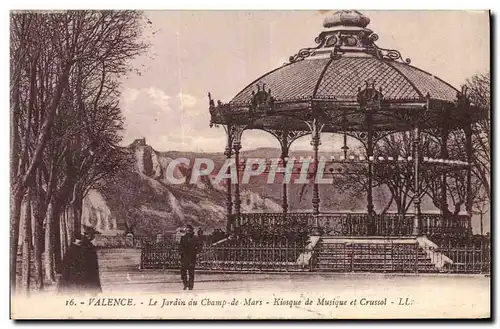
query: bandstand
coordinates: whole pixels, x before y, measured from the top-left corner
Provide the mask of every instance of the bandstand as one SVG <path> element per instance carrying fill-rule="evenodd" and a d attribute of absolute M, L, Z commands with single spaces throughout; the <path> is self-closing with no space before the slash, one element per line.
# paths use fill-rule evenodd
<path fill-rule="evenodd" d="M 323 25 L 325 29 L 315 38 L 316 46 L 301 49 L 286 63 L 252 82 L 227 103 L 209 97 L 210 125 L 224 127 L 227 139 L 225 155 L 237 173 L 228 183 L 226 207 L 228 236 L 206 244 L 197 261 L 197 268 L 218 271 L 263 271 L 420 272 L 484 273 L 490 270 L 490 244 L 473 245 L 471 219 L 473 203 L 472 169 L 473 155 L 472 130 L 476 122 L 486 117 L 489 113 L 469 102 L 466 89 L 459 91 L 444 81 L 414 66 L 397 51 L 381 48 L 376 43 L 378 36 L 367 27 L 370 20 L 360 12 L 343 10 L 327 16 Z M 302 172 L 304 163 L 313 177 L 334 175 L 339 167 L 354 166 L 362 169 L 363 188 L 366 192 L 366 211 L 356 213 L 345 213 L 322 209 L 322 200 L 328 197 L 317 180 L 312 180 L 311 211 L 298 213 L 289 207 L 290 182 L 283 178 L 281 212 L 269 213 L 242 213 L 240 177 L 250 165 L 241 159 L 242 135 L 247 130 L 263 130 L 276 137 L 281 149 L 281 157 L 265 162 L 267 172 L 277 168 L 285 174 L 296 170 Z M 404 168 L 402 172 L 409 173 L 405 186 L 412 189 L 413 206 L 401 213 L 376 212 L 374 208 L 374 183 L 380 170 L 390 174 L 394 168 Z M 154 244 L 142 248 L 140 268 L 179 268 L 177 246 Z M 454 173 L 464 181 L 465 214 L 447 210 L 448 197 L 453 191 L 447 191 L 447 182 Z M 385 137 L 402 131 L 411 139 L 403 154 L 381 154 L 377 146 L 386 141 Z M 432 203 L 441 203 L 440 211 L 430 213 L 421 211 L 423 196 L 422 181 L 431 177 L 438 188 Z M 338 152 L 326 158 L 320 151 L 321 139 L 325 133 L 335 133 L 345 137 L 341 157 Z M 289 157 L 290 147 L 294 141 L 307 135 L 311 137 L 312 157 L 296 159 Z M 456 141 L 451 134 L 459 132 L 463 142 L 459 159 L 450 159 L 449 145 Z M 348 153 L 347 136 L 358 140 L 363 147 L 363 155 Z M 438 149 L 426 149 L 423 139 L 431 135 Z M 343 193 L 333 180 L 328 188 Z"/>
<path fill-rule="evenodd" d="M 323 133 L 336 133 L 358 139 L 366 150 L 366 156 L 353 158 L 347 154 L 348 146 L 344 144 L 344 157 L 327 159 L 329 164 L 353 162 L 367 166 L 366 212 L 354 214 L 322 212 L 320 190 L 317 182 L 313 185 L 311 211 L 306 213 L 289 212 L 287 183 L 282 184 L 282 213 L 241 213 L 240 179 L 227 184 L 227 228 L 231 231 L 241 231 L 251 227 L 255 230 L 272 231 L 274 227 L 307 227 L 310 235 L 373 237 L 407 236 L 472 235 L 471 220 L 473 201 L 471 182 L 472 142 L 472 124 L 487 114 L 469 102 L 465 90 L 460 91 L 441 79 L 414 66 L 396 50 L 385 49 L 377 46 L 378 35 L 368 28 L 370 19 L 359 12 L 343 10 L 327 16 L 324 21 L 324 29 L 315 39 L 316 46 L 301 49 L 282 66 L 263 75 L 252 82 L 227 103 L 214 100 L 209 93 L 211 126 L 223 126 L 227 136 L 226 157 L 234 159 L 239 168 L 238 179 L 242 169 L 240 155 L 242 135 L 245 131 L 255 129 L 268 132 L 277 139 L 281 148 L 281 166 L 286 167 L 291 144 L 300 137 L 310 135 L 313 154 L 312 165 L 315 171 L 328 169 L 318 168 L 321 139 Z M 405 214 L 392 214 L 378 215 L 374 212 L 373 191 L 373 166 L 389 166 L 395 162 L 406 162 L 413 170 L 414 197 L 412 210 Z M 466 214 L 438 213 L 427 214 L 421 211 L 421 173 L 431 170 L 441 172 L 443 203 L 447 202 L 446 181 L 448 171 L 461 170 L 465 176 L 467 194 L 465 204 Z M 374 148 L 381 139 L 390 134 L 410 131 L 412 136 L 412 156 L 389 157 L 383 154 L 374 154 Z M 465 135 L 466 159 L 449 159 L 447 143 L 450 132 L 461 129 Z M 422 152 L 421 136 L 424 132 L 438 137 L 441 147 L 440 156 L 437 160 Z"/>

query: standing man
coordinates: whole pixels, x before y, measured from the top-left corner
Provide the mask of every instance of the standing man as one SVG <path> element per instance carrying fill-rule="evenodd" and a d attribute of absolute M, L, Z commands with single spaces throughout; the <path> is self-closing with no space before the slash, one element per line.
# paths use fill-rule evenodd
<path fill-rule="evenodd" d="M 84 225 L 83 235 L 77 236 L 75 240 L 69 248 L 63 260 L 61 277 L 58 284 L 58 293 L 84 293 L 97 294 L 102 292 L 96 248 L 91 242 L 99 232 L 92 227 Z"/>
<path fill-rule="evenodd" d="M 188 289 L 192 291 L 194 284 L 194 273 L 196 261 L 196 256 L 201 250 L 201 246 L 197 237 L 194 236 L 194 228 L 190 225 L 186 225 L 186 234 L 181 237 L 179 249 L 181 264 L 181 277 L 184 286 L 184 290 Z"/>

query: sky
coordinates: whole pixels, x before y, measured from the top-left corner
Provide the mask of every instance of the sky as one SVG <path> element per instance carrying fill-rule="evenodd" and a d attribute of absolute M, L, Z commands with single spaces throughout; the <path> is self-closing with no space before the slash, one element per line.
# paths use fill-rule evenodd
<path fill-rule="evenodd" d="M 132 64 L 141 70 L 141 75 L 129 75 L 123 82 L 121 105 L 125 116 L 124 146 L 135 139 L 144 137 L 149 145 L 159 151 L 223 152 L 225 145 L 224 128 L 209 128 L 208 91 L 216 99 L 227 102 L 252 81 L 269 71 L 281 65 L 301 48 L 315 46 L 314 39 L 324 29 L 322 25 L 326 13 L 310 11 L 163 11 L 145 11 L 152 24 L 151 47 L 146 55 L 135 60 Z M 427 71 L 445 80 L 457 88 L 468 78 L 476 74 L 488 72 L 490 66 L 489 17 L 487 12 L 469 11 L 361 11 L 372 20 L 368 27 L 379 35 L 378 47 L 399 50 L 404 58 L 410 57 L 411 64 Z M 278 147 L 278 142 L 266 132 L 245 131 L 242 140 L 243 151 L 260 147 Z M 320 151 L 340 151 L 341 135 L 323 134 Z M 292 150 L 310 149 L 310 136 L 304 136 L 292 145 Z"/>

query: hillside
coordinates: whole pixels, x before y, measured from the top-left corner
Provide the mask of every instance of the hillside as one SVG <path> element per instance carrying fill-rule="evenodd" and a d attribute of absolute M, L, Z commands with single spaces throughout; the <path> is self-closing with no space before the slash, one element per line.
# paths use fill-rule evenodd
<path fill-rule="evenodd" d="M 166 180 L 166 168 L 173 159 L 181 157 L 190 159 L 199 158 L 209 158 L 214 161 L 217 172 L 224 162 L 226 157 L 221 153 L 169 152 L 158 152 L 141 140 L 137 140 L 129 146 L 134 156 L 134 164 L 130 169 L 114 181 L 98 190 L 91 190 L 84 201 L 83 222 L 96 227 L 104 233 L 123 232 L 127 226 L 134 226 L 134 233 L 141 235 L 150 235 L 162 232 L 172 232 L 177 228 L 188 223 L 196 227 L 202 227 L 206 233 L 215 228 L 225 228 L 225 212 L 226 190 L 225 186 L 214 181 L 213 177 L 202 177 L 196 185 L 187 184 L 175 185 Z M 241 212 L 281 212 L 282 184 L 266 184 L 266 176 L 251 177 L 249 184 L 241 185 Z M 365 211 L 366 203 L 365 198 L 352 198 L 346 190 L 330 185 L 320 185 L 321 211 Z M 293 185 L 289 186 L 288 202 L 290 211 L 311 211 L 312 186 Z M 241 152 L 241 158 L 277 158 L 280 150 L 271 148 L 262 148 Z M 388 193 L 383 189 L 374 189 L 374 209 L 379 212 L 385 205 L 388 199 Z M 189 177 L 190 170 L 185 166 L 178 166 L 173 175 L 178 178 Z M 422 211 L 437 210 L 428 202 L 423 202 Z M 474 218 L 473 227 L 475 232 L 479 231 L 479 218 Z M 290 156 L 312 156 L 311 152 L 301 152 Z M 485 231 L 489 231 L 489 219 L 486 220 Z M 332 154 L 319 154 L 328 157 Z"/>

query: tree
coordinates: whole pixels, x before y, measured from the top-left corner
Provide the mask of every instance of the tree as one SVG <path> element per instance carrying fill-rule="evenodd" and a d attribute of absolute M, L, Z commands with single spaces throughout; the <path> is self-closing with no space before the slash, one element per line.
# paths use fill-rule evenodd
<path fill-rule="evenodd" d="M 120 140 L 119 133 L 123 126 L 123 120 L 119 106 L 120 80 L 131 71 L 130 60 L 143 53 L 148 46 L 141 38 L 142 13 L 134 11 L 65 11 L 56 13 L 19 12 L 11 14 L 11 116 L 12 120 L 11 171 L 11 282 L 14 289 L 16 285 L 16 260 L 22 204 L 28 188 L 34 190 L 26 202 L 34 202 L 35 269 L 38 288 L 42 288 L 43 282 L 41 254 L 45 245 L 46 273 L 51 280 L 58 233 L 59 215 L 71 206 L 75 217 L 70 218 L 76 231 L 80 229 L 81 202 L 89 189 L 110 176 L 118 169 L 126 156 L 118 146 Z"/>
<path fill-rule="evenodd" d="M 488 116 L 483 118 L 474 124 L 472 128 L 472 138 L 474 152 L 473 161 L 473 172 L 481 184 L 487 197 L 491 201 L 491 189 L 490 185 L 491 173 L 491 120 L 490 116 L 491 110 L 491 87 L 490 72 L 483 74 L 479 74 L 467 79 L 465 85 L 468 96 L 472 104 L 487 111 Z"/>

